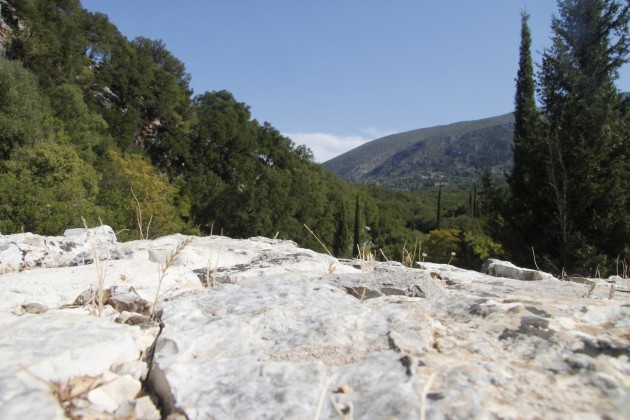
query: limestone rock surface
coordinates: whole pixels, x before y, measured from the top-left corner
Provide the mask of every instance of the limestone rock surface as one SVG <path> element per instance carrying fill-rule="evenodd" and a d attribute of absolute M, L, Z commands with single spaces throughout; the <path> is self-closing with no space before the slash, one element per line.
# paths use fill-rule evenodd
<path fill-rule="evenodd" d="M 550 274 L 535 270 L 520 268 L 509 262 L 503 261 L 496 259 L 489 259 L 483 266 L 481 270 L 483 273 L 497 277 L 504 277 L 518 280 L 535 281 L 554 278 Z"/>
<path fill-rule="evenodd" d="M 169 416 L 193 419 L 220 418 L 283 418 L 287 419 L 390 418 L 466 419 L 471 418 L 627 418 L 630 397 L 630 296 L 625 290 L 626 279 L 592 279 L 586 285 L 545 276 L 530 282 L 506 277 L 510 273 L 494 270 L 495 276 L 424 262 L 414 269 L 395 263 L 337 259 L 282 241 L 263 238 L 240 240 L 215 236 L 202 238 L 174 235 L 152 240 L 118 243 L 110 230 L 102 229 L 101 241 L 85 230 L 68 231 L 62 239 L 25 234 L 0 237 L 0 261 L 5 268 L 0 285 L 0 418 L 157 418 Z M 93 255 L 95 246 L 102 259 L 103 309 L 98 317 L 97 292 L 99 278 L 93 259 L 78 265 L 76 257 L 85 251 Z M 59 243 L 77 244 L 65 252 Z M 173 251 L 185 241 L 186 245 L 176 256 Z"/>
<path fill-rule="evenodd" d="M 62 237 L 46 237 L 29 233 L 6 235 L 0 235 L 0 273 L 19 271 L 26 268 L 39 267 L 58 267 L 84 265 L 93 262 L 95 255 L 100 259 L 108 259 L 111 255 L 111 251 L 116 243 L 116 235 L 110 226 L 102 226 L 92 229 L 67 229 Z"/>

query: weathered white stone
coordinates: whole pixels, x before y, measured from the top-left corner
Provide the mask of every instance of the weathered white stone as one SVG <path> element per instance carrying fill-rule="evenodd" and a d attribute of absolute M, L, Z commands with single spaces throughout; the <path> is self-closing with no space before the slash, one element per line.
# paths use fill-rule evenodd
<path fill-rule="evenodd" d="M 630 278 L 624 278 L 618 275 L 614 275 L 609 277 L 606 281 L 608 288 L 612 287 L 612 293 L 618 292 L 630 292 Z"/>
<path fill-rule="evenodd" d="M 113 373 L 106 372 L 103 378 L 104 384 L 90 391 L 87 395 L 88 400 L 93 404 L 102 409 L 103 412 L 112 413 L 116 411 L 127 402 L 134 399 L 141 389 L 141 384 L 139 380 L 127 375 L 120 376 Z"/>
<path fill-rule="evenodd" d="M 60 239 L 30 235 L 0 241 L 0 261 L 14 261 L 22 271 L 0 275 L 0 413 L 0 418 L 63 418 L 63 408 L 51 393 L 50 386 L 88 387 L 83 397 L 73 400 L 72 416 L 161 419 L 160 413 L 148 397 L 137 397 L 140 381 L 148 374 L 144 358 L 160 330 L 146 309 L 157 299 L 163 332 L 155 344 L 155 358 L 149 377 L 150 391 L 161 397 L 165 416 L 185 418 L 313 418 L 321 399 L 320 419 L 339 418 L 333 403 L 355 418 L 419 418 L 423 410 L 428 418 L 600 418 L 625 418 L 630 401 L 630 296 L 620 290 L 610 294 L 610 281 L 589 279 L 596 287 L 544 277 L 532 282 L 466 271 L 450 265 L 420 263 L 420 268 L 410 269 L 397 264 L 340 260 L 298 247 L 294 242 L 257 238 L 238 240 L 222 237 L 195 238 L 179 253 L 159 284 L 163 266 L 177 245 L 190 237 L 179 235 L 120 244 L 105 231 L 101 245 L 114 260 L 103 261 L 104 285 L 118 310 L 107 304 L 101 317 L 91 316 L 85 298 L 78 307 L 72 305 L 83 291 L 96 288 L 98 277 L 93 263 L 77 267 L 69 251 L 50 253 L 65 241 L 91 241 L 81 228 Z M 28 269 L 34 261 L 51 268 Z"/>
<path fill-rule="evenodd" d="M 160 420 L 162 417 L 160 412 L 155 406 L 151 400 L 149 396 L 144 396 L 135 400 L 134 408 L 133 413 L 133 418 L 137 419 L 150 420 Z"/>
<path fill-rule="evenodd" d="M 141 353 L 147 350 L 147 342 L 144 338 L 144 333 L 140 328 L 116 324 L 108 319 L 88 316 L 70 311 L 63 311 L 34 315 L 29 314 L 10 319 L 4 318 L 1 325 L 3 333 L 0 337 L 0 413 L 6 410 L 11 413 L 15 412 L 15 401 L 32 398 L 33 393 L 49 393 L 52 386 L 61 389 L 73 389 L 69 384 L 77 377 L 92 377 L 88 382 L 98 384 L 103 383 L 96 379 L 110 372 L 110 367 L 136 361 Z M 106 392 L 115 402 L 126 389 L 118 393 Z M 45 405 L 38 405 L 43 411 L 36 416 L 28 418 L 46 417 Z M 140 378 L 135 378 L 136 394 L 140 387 Z M 104 384 L 97 393 L 112 387 Z M 118 377 L 111 372 L 109 378 Z M 126 375 L 121 378 L 132 378 Z M 111 409 L 106 404 L 104 408 Z M 54 411 L 50 411 L 51 418 Z"/>
<path fill-rule="evenodd" d="M 100 259 L 110 259 L 111 251 L 116 243 L 116 235 L 110 226 L 100 226 L 92 229 L 72 229 L 66 230 L 63 237 L 44 237 L 29 233 L 6 235 L 0 235 L 0 274 L 35 267 L 57 267 L 83 265 L 93 261 L 95 256 Z"/>
<path fill-rule="evenodd" d="M 32 303 L 44 304 L 50 308 L 58 308 L 64 305 L 71 305 L 81 293 L 90 288 L 96 291 L 99 278 L 94 264 L 82 266 L 51 268 L 46 268 L 19 273 L 8 273 L 0 276 L 0 288 L 2 299 L 0 299 L 0 310 L 6 310 L 19 312 L 22 305 Z M 159 279 L 159 264 L 141 260 L 119 260 L 115 261 L 102 261 L 105 272 L 104 288 L 116 287 L 122 292 L 132 287 L 139 296 L 152 304 L 158 291 Z M 161 285 L 159 294 L 166 292 L 165 298 L 170 294 L 189 289 L 202 288 L 200 280 L 193 272 L 181 267 L 172 267 L 166 274 Z"/>
<path fill-rule="evenodd" d="M 0 404 L 0 418 L 5 419 L 62 420 L 67 419 L 63 409 L 55 397 L 47 390 L 31 389 L 15 395 L 9 400 L 3 400 Z"/>
<path fill-rule="evenodd" d="M 548 279 L 553 279 L 554 277 L 550 274 L 535 270 L 520 268 L 509 262 L 503 261 L 496 259 L 488 259 L 483 265 L 481 271 L 486 274 L 497 277 L 502 277 L 520 280 L 533 281 Z"/>

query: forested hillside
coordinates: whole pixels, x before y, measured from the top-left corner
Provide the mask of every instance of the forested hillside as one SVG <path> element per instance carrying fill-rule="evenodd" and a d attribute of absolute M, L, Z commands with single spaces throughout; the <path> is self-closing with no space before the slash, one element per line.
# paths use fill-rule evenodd
<path fill-rule="evenodd" d="M 526 265 L 538 264 L 557 273 L 630 273 L 630 198 L 629 119 L 628 104 L 614 85 L 618 69 L 628 62 L 630 7 L 611 0 L 559 1 L 560 17 L 553 19 L 554 45 L 545 54 L 535 79 L 524 20 L 514 119 L 514 160 L 507 187 L 498 187 L 489 169 L 478 179 L 450 179 L 429 169 L 426 179 L 409 178 L 407 171 L 431 153 L 441 155 L 439 165 L 456 171 L 463 162 L 482 169 L 487 162 L 471 160 L 472 152 L 498 152 L 480 141 L 490 136 L 508 144 L 513 115 L 421 131 L 405 137 L 406 152 L 384 158 L 366 147 L 378 165 L 364 169 L 376 178 L 387 175 L 415 190 L 423 181 L 438 188 L 406 193 L 350 184 L 313 162 L 311 151 L 279 133 L 270 123 L 257 121 L 249 107 L 226 90 L 193 94 L 186 66 L 159 41 L 141 37 L 128 41 L 104 15 L 85 11 L 78 0 L 0 0 L 0 233 L 30 232 L 55 235 L 83 223 L 112 225 L 121 240 L 152 238 L 175 232 L 249 237 L 258 235 L 296 240 L 300 245 L 324 252 L 323 243 L 335 256 L 357 255 L 357 246 L 367 246 L 377 258 L 412 262 L 422 258 L 476 269 L 487 256 L 504 256 Z M 452 139 L 433 150 L 429 139 L 443 134 L 450 129 Z M 448 150 L 449 141 L 465 146 Z"/>
<path fill-rule="evenodd" d="M 323 251 L 322 245 L 303 227 L 305 223 L 336 256 L 351 256 L 357 244 L 370 243 L 378 257 L 401 260 L 416 248 L 415 259 L 420 255 L 420 242 L 436 225 L 437 192 L 402 194 L 353 186 L 313 162 L 311 151 L 283 136 L 271 124 L 258 122 L 247 105 L 225 90 L 192 95 L 186 66 L 159 41 L 143 38 L 127 40 L 103 14 L 86 12 L 78 0 L 0 0 L 2 21 L 0 25 L 0 213 L 0 233 L 28 231 L 41 234 L 61 234 L 65 228 L 80 226 L 84 217 L 89 225 L 110 224 L 117 232 L 120 240 L 154 237 L 170 233 L 223 234 L 235 237 L 264 236 L 295 240 L 301 245 Z M 479 220 L 472 217 L 472 192 L 467 189 L 444 192 L 440 200 L 445 227 L 466 228 L 443 249 L 435 250 L 434 260 L 448 260 L 457 247 L 476 250 L 466 258 L 452 261 L 476 268 L 488 251 Z M 425 245 L 423 252 L 433 253 Z"/>
<path fill-rule="evenodd" d="M 495 117 L 472 121 L 459 122 L 447 125 L 419 129 L 391 135 L 372 141 L 325 162 L 324 166 L 348 181 L 369 185 L 377 185 L 404 191 L 416 191 L 435 188 L 439 185 L 447 185 L 457 187 L 467 187 L 481 176 L 484 170 L 489 170 L 497 183 L 503 183 L 505 173 L 510 169 L 512 162 L 512 143 L 514 119 L 511 113 Z"/>

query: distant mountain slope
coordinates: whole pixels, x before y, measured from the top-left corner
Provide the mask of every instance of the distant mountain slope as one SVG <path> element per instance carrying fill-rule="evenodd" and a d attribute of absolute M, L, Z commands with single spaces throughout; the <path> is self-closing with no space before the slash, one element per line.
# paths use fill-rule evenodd
<path fill-rule="evenodd" d="M 412 191 L 442 185 L 468 187 L 479 178 L 485 168 L 489 168 L 498 184 L 505 181 L 504 174 L 512 166 L 512 151 L 514 120 L 513 113 L 479 120 L 459 122 L 451 124 L 419 129 L 391 135 L 374 140 L 328 161 L 322 165 L 339 176 L 351 182 L 369 185 L 378 185 L 394 189 Z M 623 97 L 630 102 L 630 92 L 622 92 Z"/>
<path fill-rule="evenodd" d="M 352 182 L 364 184 L 374 184 L 401 190 L 414 190 L 432 187 L 438 184 L 458 186 L 467 186 L 479 179 L 481 173 L 487 166 L 498 179 L 503 179 L 503 172 L 508 170 L 512 162 L 513 113 L 495 117 L 414 130 L 388 136 L 374 140 L 324 163 L 323 166 L 340 176 Z"/>

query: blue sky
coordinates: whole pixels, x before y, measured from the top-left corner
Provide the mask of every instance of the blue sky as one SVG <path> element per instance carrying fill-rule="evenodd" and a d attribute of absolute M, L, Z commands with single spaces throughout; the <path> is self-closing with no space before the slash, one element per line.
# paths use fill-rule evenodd
<path fill-rule="evenodd" d="M 140 36 L 163 40 L 170 51 L 184 63 L 192 77 L 194 93 L 226 89 L 251 107 L 252 116 L 261 122 L 267 121 L 298 144 L 305 144 L 313 150 L 318 161 L 324 161 L 366 142 L 389 134 L 420 128 L 499 115 L 512 111 L 520 32 L 520 11 L 526 7 L 530 16 L 535 61 L 540 61 L 539 52 L 550 45 L 550 18 L 556 11 L 556 2 L 551 0 L 182 0 L 81 0 L 87 10 L 105 13 L 128 39 Z M 630 91 L 630 67 L 626 65 L 618 82 L 620 90 Z"/>

